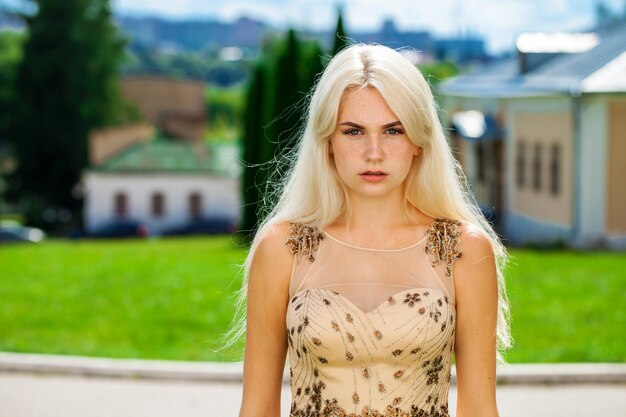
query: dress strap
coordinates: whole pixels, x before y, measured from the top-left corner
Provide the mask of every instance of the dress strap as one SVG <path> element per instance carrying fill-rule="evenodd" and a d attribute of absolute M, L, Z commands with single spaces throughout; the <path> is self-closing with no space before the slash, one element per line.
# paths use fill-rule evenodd
<path fill-rule="evenodd" d="M 461 233 L 460 227 L 461 221 L 444 218 L 436 218 L 426 232 L 428 238 L 425 247 L 426 254 L 432 254 L 436 256 L 431 261 L 431 265 L 434 267 L 443 261 L 447 262 L 445 274 L 448 278 L 452 276 L 452 266 L 455 260 L 462 257 L 462 252 L 458 251 L 458 245 L 460 241 L 459 237 Z"/>
<path fill-rule="evenodd" d="M 297 254 L 297 261 L 300 262 L 303 254 L 308 255 L 308 259 L 312 264 L 315 260 L 314 253 L 318 250 L 319 243 L 324 237 L 323 233 L 320 232 L 318 228 L 298 223 L 290 223 L 291 227 L 290 236 L 285 243 L 289 247 L 292 254 Z"/>

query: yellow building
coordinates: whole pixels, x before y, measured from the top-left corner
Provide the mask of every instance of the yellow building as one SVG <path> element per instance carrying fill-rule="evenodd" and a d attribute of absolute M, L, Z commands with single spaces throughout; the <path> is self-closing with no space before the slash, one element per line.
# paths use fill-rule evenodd
<path fill-rule="evenodd" d="M 566 34 L 521 34 L 516 41 L 517 56 L 490 65 L 475 72 L 450 79 L 439 87 L 453 147 L 483 210 L 489 215 L 506 242 L 514 244 L 552 244 L 560 240 L 573 247 L 588 248 L 595 247 L 626 248 L 626 25 L 624 27 L 600 30 L 594 33 Z"/>

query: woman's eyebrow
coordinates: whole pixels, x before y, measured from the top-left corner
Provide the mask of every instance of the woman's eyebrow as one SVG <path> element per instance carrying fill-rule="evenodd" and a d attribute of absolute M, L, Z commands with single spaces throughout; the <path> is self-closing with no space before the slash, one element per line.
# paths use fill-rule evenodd
<path fill-rule="evenodd" d="M 349 126 L 357 128 L 363 129 L 364 127 L 353 122 L 346 121 L 339 124 L 340 126 L 343 125 Z M 383 128 L 387 128 L 392 127 L 397 125 L 401 125 L 401 122 L 398 120 L 387 124 L 383 126 Z"/>

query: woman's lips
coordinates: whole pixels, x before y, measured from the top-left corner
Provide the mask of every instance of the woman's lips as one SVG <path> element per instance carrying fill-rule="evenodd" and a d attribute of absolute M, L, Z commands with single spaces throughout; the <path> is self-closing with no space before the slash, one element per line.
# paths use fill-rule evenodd
<path fill-rule="evenodd" d="M 369 182 L 378 182 L 382 181 L 386 178 L 388 174 L 381 171 L 367 171 L 360 174 L 360 176 L 365 180 Z"/>

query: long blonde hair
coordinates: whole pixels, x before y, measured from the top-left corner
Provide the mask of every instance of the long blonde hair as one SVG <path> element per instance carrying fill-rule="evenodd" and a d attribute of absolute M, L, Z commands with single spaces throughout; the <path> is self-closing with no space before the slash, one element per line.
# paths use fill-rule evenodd
<path fill-rule="evenodd" d="M 426 215 L 466 221 L 477 226 L 491 241 L 496 259 L 498 287 L 497 346 L 497 364 L 506 363 L 501 353 L 512 345 L 509 324 L 509 307 L 504 278 L 504 270 L 508 261 L 507 251 L 497 235 L 483 215 L 470 190 L 461 166 L 452 154 L 439 119 L 437 106 L 429 85 L 417 68 L 397 51 L 383 45 L 358 43 L 347 47 L 334 56 L 314 86 L 306 116 L 306 123 L 295 148 L 288 158 L 295 159 L 283 180 L 274 182 L 275 188 L 269 199 L 269 209 L 260 224 L 243 266 L 243 284 L 238 294 L 237 311 L 230 330 L 224 335 L 229 341 L 218 350 L 226 349 L 245 334 L 245 312 L 248 279 L 251 261 L 261 238 L 272 225 L 286 221 L 303 223 L 323 229 L 345 213 L 349 216 L 350 210 L 344 187 L 332 165 L 328 151 L 330 138 L 336 126 L 339 108 L 346 91 L 355 88 L 374 87 L 380 92 L 393 112 L 397 116 L 411 141 L 423 149 L 421 157 L 415 158 L 404 186 L 407 207 L 414 206 Z"/>

